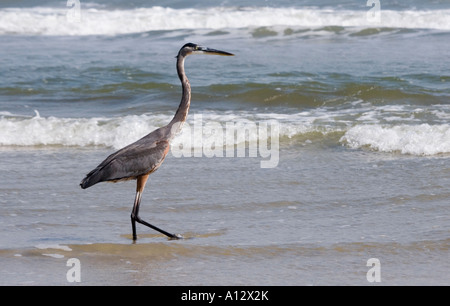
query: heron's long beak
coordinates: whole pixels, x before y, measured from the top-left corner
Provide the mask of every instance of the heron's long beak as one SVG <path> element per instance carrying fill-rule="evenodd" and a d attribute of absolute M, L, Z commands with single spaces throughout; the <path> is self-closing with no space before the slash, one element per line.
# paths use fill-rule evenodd
<path fill-rule="evenodd" d="M 204 48 L 200 49 L 206 54 L 216 55 L 227 56 L 234 56 L 234 54 L 227 52 L 214 49 L 204 47 Z"/>

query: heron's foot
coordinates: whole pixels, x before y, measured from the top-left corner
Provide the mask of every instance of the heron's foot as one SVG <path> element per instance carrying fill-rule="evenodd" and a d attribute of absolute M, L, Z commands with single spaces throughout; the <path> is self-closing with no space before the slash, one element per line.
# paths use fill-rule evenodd
<path fill-rule="evenodd" d="M 184 237 L 180 234 L 172 234 L 172 237 L 169 237 L 169 240 L 173 240 L 184 239 Z"/>
<path fill-rule="evenodd" d="M 153 229 L 165 235 L 170 239 L 182 239 L 183 237 L 179 234 L 172 234 L 165 231 L 143 220 L 138 216 L 132 213 L 131 218 L 133 234 L 133 240 L 135 240 L 137 239 L 136 232 L 135 222 L 137 222 Z"/>

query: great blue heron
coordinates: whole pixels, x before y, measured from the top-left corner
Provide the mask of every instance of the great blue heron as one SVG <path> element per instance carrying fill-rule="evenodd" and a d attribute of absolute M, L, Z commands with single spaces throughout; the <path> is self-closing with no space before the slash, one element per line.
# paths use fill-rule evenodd
<path fill-rule="evenodd" d="M 139 140 L 123 148 L 109 156 L 93 170 L 87 174 L 80 184 L 81 188 L 85 189 L 97 183 L 105 181 L 114 182 L 135 179 L 137 180 L 136 196 L 131 214 L 131 219 L 133 235 L 133 240 L 137 240 L 136 229 L 136 222 L 140 223 L 162 233 L 170 238 L 175 239 L 181 238 L 181 236 L 169 233 L 150 224 L 143 220 L 139 216 L 139 208 L 143 191 L 149 175 L 158 169 L 163 162 L 169 150 L 170 142 L 177 133 L 181 131 L 182 126 L 186 119 L 190 105 L 191 95 L 191 90 L 189 81 L 185 74 L 184 65 L 185 58 L 189 55 L 194 54 L 208 54 L 228 56 L 232 56 L 233 54 L 226 52 L 200 46 L 192 43 L 187 43 L 181 48 L 177 56 L 177 72 L 182 84 L 182 96 L 180 104 L 173 118 L 168 125 L 157 129 Z"/>

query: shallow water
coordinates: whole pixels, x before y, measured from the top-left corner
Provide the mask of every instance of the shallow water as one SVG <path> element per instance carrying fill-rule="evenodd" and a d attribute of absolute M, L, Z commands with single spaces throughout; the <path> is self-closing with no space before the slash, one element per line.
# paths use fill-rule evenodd
<path fill-rule="evenodd" d="M 77 257 L 81 264 L 81 285 L 371 285 L 366 276 L 370 257 L 381 260 L 381 285 L 449 285 L 449 243 L 450 155 L 449 24 L 448 4 L 437 1 L 382 5 L 382 24 L 372 25 L 366 18 L 367 7 L 345 2 L 337 6 L 326 1 L 279 2 L 270 9 L 252 1 L 223 4 L 199 1 L 189 7 L 185 1 L 155 4 L 119 2 L 96 1 L 82 5 L 82 23 L 67 24 L 67 8 L 49 0 L 36 8 L 31 0 L 19 8 L 8 2 L 0 6 L 0 176 L 0 285 L 70 285 L 66 277 L 68 259 Z M 180 100 L 180 85 L 176 76 L 174 55 L 188 41 L 235 53 L 235 58 L 190 56 L 185 65 L 193 90 L 191 111 L 185 126 L 160 169 L 151 175 L 143 196 L 140 217 L 169 232 L 181 234 L 185 239 L 171 240 L 141 225 L 137 225 L 138 241 L 132 243 L 130 217 L 135 191 L 135 181 L 113 184 L 101 183 L 83 191 L 78 185 L 82 178 L 108 155 L 170 121 Z M 247 130 L 248 141 L 226 134 L 230 122 L 238 131 Z M 245 149 L 243 157 L 238 157 L 240 147 Z M 189 150 L 181 150 L 180 144 L 189 145 Z M 261 168 L 271 158 L 270 168 Z"/>
<path fill-rule="evenodd" d="M 173 241 L 139 224 L 137 243 L 132 242 L 129 215 L 134 194 L 134 183 L 104 184 L 83 191 L 73 184 L 73 176 L 82 177 L 83 171 L 79 165 L 104 155 L 104 150 L 60 149 L 53 152 L 29 151 L 3 153 L 4 159 L 10 163 L 8 184 L 2 186 L 2 245 L 10 245 L 2 250 L 2 274 L 11 276 L 2 280 L 2 284 L 67 284 L 65 263 L 70 258 L 78 258 L 82 265 L 82 284 L 221 285 L 282 285 L 341 284 L 366 285 L 367 259 L 378 258 L 382 265 L 382 284 L 448 284 L 448 225 L 449 169 L 445 157 L 424 158 L 382 155 L 378 153 L 331 148 L 323 148 L 319 157 L 315 149 L 305 148 L 301 152 L 295 147 L 285 149 L 279 166 L 274 169 L 261 169 L 255 159 L 169 158 L 160 170 L 153 175 L 144 194 L 140 217 L 164 229 L 183 235 L 186 239 Z M 26 171 L 27 166 L 13 164 L 21 155 L 31 156 L 37 166 Z M 19 188 L 25 172 L 27 186 Z"/>

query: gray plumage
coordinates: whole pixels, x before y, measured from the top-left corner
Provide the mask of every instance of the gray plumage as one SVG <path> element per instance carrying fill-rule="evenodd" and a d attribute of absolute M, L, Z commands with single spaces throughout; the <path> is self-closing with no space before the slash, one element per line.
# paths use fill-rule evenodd
<path fill-rule="evenodd" d="M 109 156 L 83 179 L 80 185 L 83 189 L 87 188 L 99 182 L 107 181 L 116 182 L 124 180 L 136 179 L 140 176 L 151 173 L 157 170 L 162 163 L 166 155 L 165 153 L 169 148 L 169 140 L 165 131 L 168 128 L 164 127 L 156 130 L 146 136 L 114 153 Z"/>

